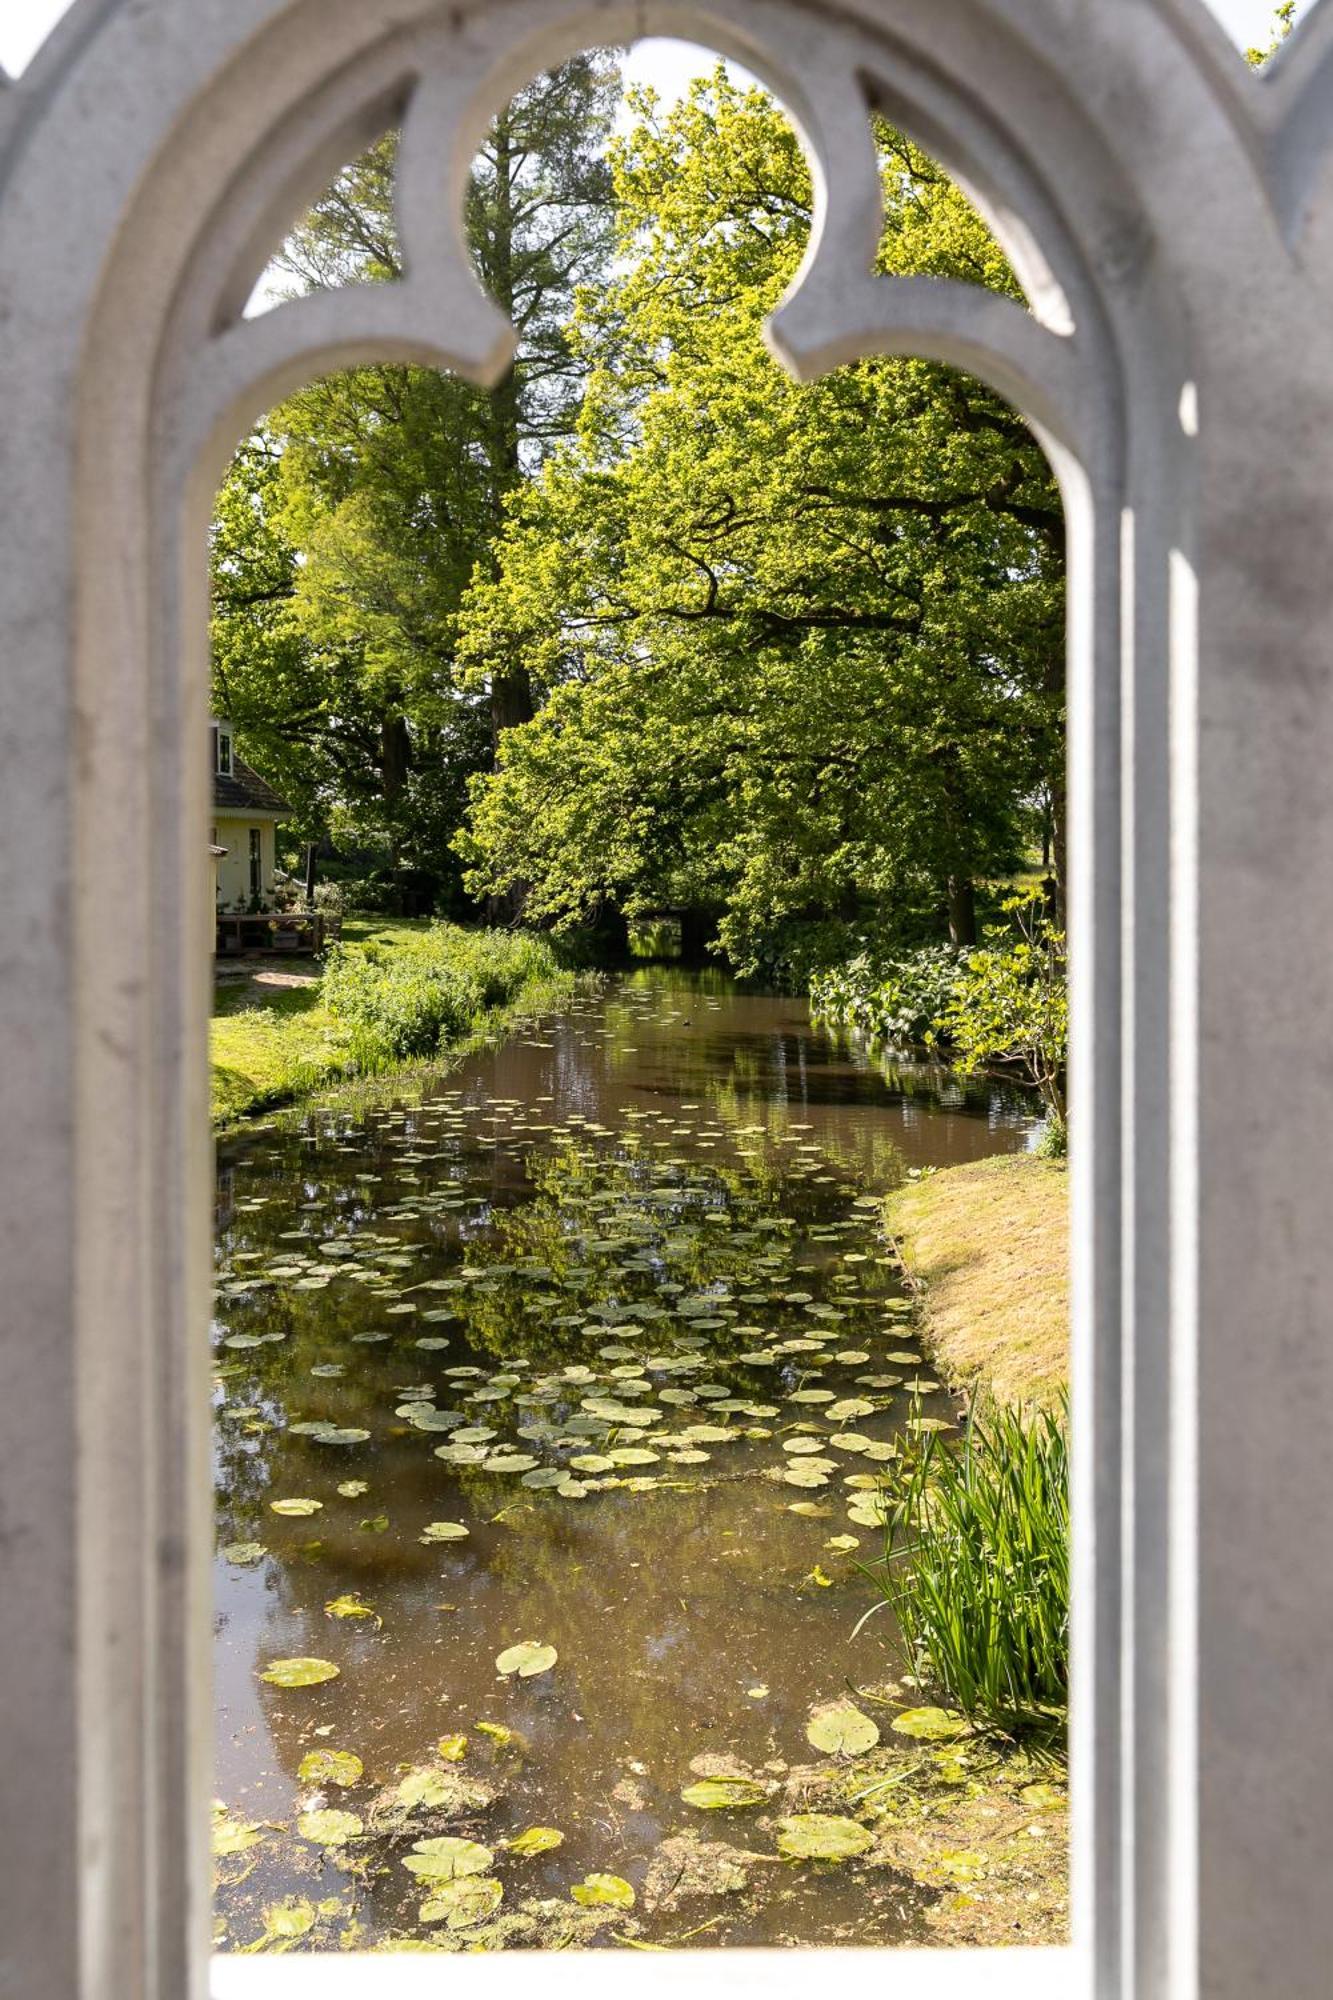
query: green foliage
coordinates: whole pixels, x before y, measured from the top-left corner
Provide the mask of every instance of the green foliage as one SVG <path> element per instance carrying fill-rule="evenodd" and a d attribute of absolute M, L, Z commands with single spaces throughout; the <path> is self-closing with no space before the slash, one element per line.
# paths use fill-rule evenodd
<path fill-rule="evenodd" d="M 274 411 L 236 457 L 219 499 L 213 533 L 214 704 L 236 722 L 241 747 L 290 798 L 301 837 L 384 847 L 392 870 L 412 870 L 458 901 L 460 867 L 448 843 L 465 810 L 467 778 L 491 761 L 493 732 L 531 710 L 521 665 L 502 687 L 461 687 L 455 661 L 459 604 L 504 519 L 505 499 L 574 421 L 582 375 L 566 330 L 576 288 L 599 277 L 609 250 L 608 170 L 602 153 L 619 90 L 614 61 L 583 55 L 524 88 L 494 123 L 474 164 L 467 204 L 468 239 L 484 284 L 521 330 L 518 358 L 492 394 L 434 371 L 381 364 L 317 380 Z M 393 207 L 397 138 L 392 133 L 342 171 L 290 239 L 280 260 L 297 292 L 399 278 L 401 267 Z"/>
<path fill-rule="evenodd" d="M 884 1490 L 888 1508 L 884 1563 L 871 1574 L 884 1600 L 892 1606 L 922 1675 L 968 1716 L 1010 1732 L 1052 1724 L 1067 1702 L 1069 1629 L 1069 1518 L 1067 1409 L 1028 1415 L 1008 1406 L 972 1418 L 962 1445 L 928 1434 L 894 1466 Z"/>
<path fill-rule="evenodd" d="M 1004 908 L 1013 918 L 1013 929 L 989 928 L 987 947 L 968 956 L 966 969 L 941 1017 L 941 1036 L 950 1044 L 958 1067 L 968 1073 L 997 1063 L 1016 1064 L 1039 1090 L 1053 1125 L 1063 1129 L 1067 1118 L 1065 1083 L 1068 1037 L 1066 937 L 1048 914 L 1041 890 L 1006 901 Z"/>
<path fill-rule="evenodd" d="M 911 1048 L 925 1045 L 937 1037 L 941 1020 L 953 1002 L 967 963 L 967 954 L 948 944 L 923 948 L 890 961 L 877 963 L 871 955 L 863 952 L 849 962 L 815 977 L 810 984 L 811 1005 L 816 1015 L 859 1030 L 894 1047 Z"/>
<path fill-rule="evenodd" d="M 1262 67 L 1278 50 L 1296 26 L 1296 0 L 1280 0 L 1274 11 L 1271 42 L 1266 48 L 1252 47 L 1246 50 L 1245 58 L 1250 67 Z"/>
<path fill-rule="evenodd" d="M 721 67 L 665 115 L 644 95 L 637 127 L 612 147 L 618 260 L 606 285 L 581 292 L 574 332 L 589 382 L 576 432 L 511 505 L 493 576 L 479 574 L 460 613 L 460 657 L 478 688 L 522 665 L 541 705 L 533 723 L 505 735 L 495 772 L 473 779 L 470 826 L 459 842 L 475 895 L 523 894 L 529 920 L 573 926 L 609 902 L 632 918 L 670 907 L 717 910 L 720 943 L 739 969 L 791 958 L 811 923 L 838 927 L 804 961 L 843 956 L 869 913 L 941 905 L 947 881 L 1006 872 L 1042 811 L 1059 817 L 1063 787 L 1063 529 L 1057 492 L 1041 452 L 1017 416 L 975 381 L 915 359 L 867 360 L 806 388 L 794 385 L 767 353 L 761 327 L 804 255 L 813 204 L 807 166 L 793 130 L 765 92 L 738 87 Z M 1017 292 L 1002 254 L 960 191 L 899 134 L 880 128 L 887 220 L 880 267 L 964 278 Z"/>
<path fill-rule="evenodd" d="M 511 1002 L 525 987 L 556 979 L 559 966 L 548 942 L 531 934 L 493 930 L 474 931 L 442 924 L 390 944 L 334 945 L 328 954 L 323 993 L 330 1014 L 350 1029 L 352 1047 L 361 1068 L 427 1056 L 475 1026 L 489 1009 Z"/>

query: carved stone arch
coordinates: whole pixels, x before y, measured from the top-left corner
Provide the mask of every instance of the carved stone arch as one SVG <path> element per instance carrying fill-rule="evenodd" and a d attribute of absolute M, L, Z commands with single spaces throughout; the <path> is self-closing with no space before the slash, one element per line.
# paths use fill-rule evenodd
<path fill-rule="evenodd" d="M 793 372 L 809 376 L 861 352 L 919 352 L 981 374 L 1033 419 L 1063 477 L 1073 533 L 1071 726 L 1075 789 L 1077 1362 L 1081 1947 L 1107 2000 L 1322 1993 L 1333 1945 L 1333 1908 L 1319 1877 L 1333 1842 L 1333 1787 L 1312 1759 L 1300 1699 L 1333 1716 L 1333 1610 L 1277 1538 L 1296 1519 L 1318 1549 L 1333 1540 L 1333 1364 L 1316 1305 L 1333 1294 L 1333 1241 L 1318 1196 L 1333 1089 L 1327 1066 L 1259 1078 L 1274 1043 L 1294 1063 L 1318 1045 L 1333 974 L 1283 864 L 1298 841 L 1315 891 L 1333 902 L 1333 687 L 1327 581 L 1333 574 L 1333 399 L 1327 372 L 1333 17 L 1327 0 L 1262 83 L 1221 50 L 1201 0 L 660 0 L 500 0 L 448 9 L 426 0 L 79 0 L 28 73 L 0 86 L 0 475 L 13 506 L 4 526 L 0 939 L 6 1130 L 31 1136 L 0 1171 L 7 1314 L 19 1330 L 0 1407 L 3 1502 L 10 1781 L 34 1806 L 0 1832 L 5 1936 L 27 2000 L 173 1999 L 202 1989 L 205 1615 L 200 1593 L 207 1510 L 201 1357 L 179 1335 L 201 1324 L 207 1265 L 202 1025 L 206 914 L 193 863 L 203 811 L 203 525 L 214 479 L 243 422 L 311 373 L 385 355 L 494 375 L 507 337 L 472 279 L 448 208 L 485 121 L 512 88 L 573 47 L 675 31 L 734 55 L 768 79 L 802 127 L 824 190 L 812 254 L 772 333 Z M 268 246 L 337 164 L 405 111 L 405 284 L 310 299 L 242 324 L 242 300 Z M 956 285 L 868 277 L 877 214 L 860 105 L 881 107 L 964 180 L 1016 259 L 1034 310 Z M 1254 1327 L 1272 1315 L 1274 1351 L 1299 1382 L 1307 1428 L 1293 1437 L 1285 1386 L 1252 1373 Z M 1069 1993 L 1085 1960 L 1026 1968 L 1027 1992 Z M 104 852 L 107 818 L 126 828 L 134 870 Z M 1246 479 L 1268 509 L 1254 532 Z"/>

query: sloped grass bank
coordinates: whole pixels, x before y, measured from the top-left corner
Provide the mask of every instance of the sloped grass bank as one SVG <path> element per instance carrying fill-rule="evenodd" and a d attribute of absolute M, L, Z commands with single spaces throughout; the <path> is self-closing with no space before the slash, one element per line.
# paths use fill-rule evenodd
<path fill-rule="evenodd" d="M 951 1385 L 976 1399 L 1055 1410 L 1068 1383 L 1069 1335 L 1068 1178 L 1063 1162 L 1019 1154 L 992 1158 L 930 1174 L 892 1193 L 886 1205 L 886 1226 L 916 1292 L 924 1336 L 938 1368 Z"/>
<path fill-rule="evenodd" d="M 276 988 L 257 999 L 253 983 L 218 987 L 211 1030 L 211 1109 L 215 1127 L 306 1098 L 344 1079 L 375 1075 L 460 1048 L 477 1034 L 493 1032 L 566 1004 L 576 988 L 575 976 L 560 967 L 547 941 L 529 934 L 467 930 L 448 924 L 378 924 L 346 927 L 343 942 L 331 948 L 324 966 L 308 961 L 309 982 Z"/>

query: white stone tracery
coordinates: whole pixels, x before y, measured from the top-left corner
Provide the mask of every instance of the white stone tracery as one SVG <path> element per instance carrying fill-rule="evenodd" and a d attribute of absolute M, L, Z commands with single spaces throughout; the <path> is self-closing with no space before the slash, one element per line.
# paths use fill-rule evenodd
<path fill-rule="evenodd" d="M 1333 881 L 1333 253 L 1333 8 L 1324 0 L 1263 80 L 1246 74 L 1199 0 L 663 0 L 489 0 L 80 0 L 18 84 L 0 84 L 0 534 L 0 967 L 1 1251 L 0 1510 L 7 1778 L 17 1802 L 0 1825 L 0 1990 L 31 2000 L 173 2000 L 203 1991 L 208 1714 L 203 1313 L 208 1266 L 203 1043 L 206 903 L 193 864 L 204 823 L 204 524 L 223 461 L 249 419 L 315 372 L 391 356 L 495 380 L 512 337 L 473 279 L 458 223 L 466 167 L 493 111 L 526 79 L 576 48 L 672 31 L 737 56 L 772 84 L 804 131 L 820 197 L 810 255 L 770 337 L 800 379 L 867 352 L 920 352 L 981 374 L 1033 421 L 1061 475 L 1072 532 L 1071 741 L 1075 898 L 1078 1556 L 1077 1761 L 1081 1945 L 1105 2000 L 1243 2000 L 1272 1983 L 1294 2000 L 1327 1992 L 1333 1906 L 1321 1879 L 1333 1841 L 1333 1594 L 1318 1585 L 1333 1531 L 1333 1237 L 1326 1206 Z M 270 248 L 340 162 L 401 116 L 402 284 L 314 296 L 246 322 L 242 306 Z M 1032 311 L 962 285 L 870 276 L 880 200 L 864 110 L 872 103 L 913 134 L 975 193 L 1022 275 Z M 101 838 L 109 814 L 139 829 L 137 887 Z M 1064 1962 L 1027 1990 L 1078 1991 Z"/>

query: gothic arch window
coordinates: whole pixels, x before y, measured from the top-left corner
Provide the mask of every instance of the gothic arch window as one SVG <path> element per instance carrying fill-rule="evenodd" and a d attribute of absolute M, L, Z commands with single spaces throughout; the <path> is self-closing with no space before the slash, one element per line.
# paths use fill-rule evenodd
<path fill-rule="evenodd" d="M 1333 1835 L 1333 1789 L 1316 1754 L 1330 1710 L 1333 1608 L 1307 1572 L 1332 1529 L 1332 1239 L 1320 1194 L 1333 1088 L 1321 1051 L 1333 981 L 1320 910 L 1333 884 L 1328 579 L 1333 573 L 1333 460 L 1328 452 L 1333 12 L 1321 5 L 1262 84 L 1235 65 L 1198 0 L 959 0 L 610 5 L 504 0 L 479 8 L 344 0 L 81 0 L 21 81 L 0 88 L 0 365 L 6 386 L 7 559 L 0 596 L 7 678 L 0 730 L 6 1131 L 23 1135 L 0 1162 L 9 1333 L 2 1409 L 10 1776 L 25 1809 L 0 1829 L 8 1947 L 40 2000 L 113 1991 L 158 2000 L 203 1990 L 201 1803 L 206 1796 L 204 1395 L 195 1357 L 207 1282 L 202 970 L 209 917 L 194 861 L 206 812 L 203 524 L 224 457 L 250 418 L 313 373 L 387 356 L 494 380 L 512 336 L 470 275 L 457 222 L 462 175 L 490 115 L 522 81 L 580 46 L 673 31 L 731 53 L 771 84 L 802 125 L 821 193 L 811 255 L 771 328 L 776 351 L 799 378 L 865 353 L 918 352 L 975 372 L 1028 415 L 1062 476 L 1074 581 L 1070 662 L 1076 908 L 1076 1257 L 1078 1942 L 1073 1960 L 1023 1966 L 1023 1990 L 1134 1996 L 1324 1990 L 1333 1917 L 1319 1874 Z M 242 309 L 269 247 L 337 163 L 401 116 L 404 282 L 308 299 L 246 322 Z M 865 109 L 882 108 L 972 190 L 1024 280 L 1031 310 L 950 283 L 869 277 L 878 201 Z M 928 1954 L 910 1968 L 921 1993 L 957 1991 L 978 1969 Z M 133 892 L 101 835 L 111 803 L 140 851 Z M 296 1980 L 289 1960 L 241 1978 Z"/>

